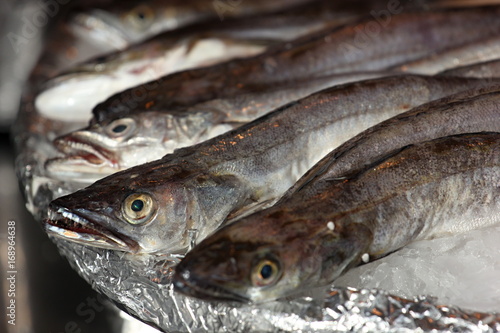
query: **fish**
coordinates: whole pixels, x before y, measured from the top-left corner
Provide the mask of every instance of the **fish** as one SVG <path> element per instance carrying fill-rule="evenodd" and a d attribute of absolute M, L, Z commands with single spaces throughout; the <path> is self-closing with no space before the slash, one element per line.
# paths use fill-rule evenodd
<path fill-rule="evenodd" d="M 173 282 L 176 291 L 204 300 L 249 303 L 260 303 L 306 293 L 312 289 L 325 287 L 351 268 L 395 251 L 414 241 L 442 237 L 492 225 L 499 222 L 500 201 L 496 200 L 500 194 L 500 132 L 483 132 L 449 136 L 413 144 L 395 150 L 369 166 L 345 175 L 343 179 L 330 178 L 322 179 L 308 188 L 309 193 L 288 198 L 285 202 L 242 219 L 219 230 L 194 247 L 176 267 Z"/>
<path fill-rule="evenodd" d="M 487 8 L 442 10 L 430 12 L 404 12 L 390 17 L 381 23 L 372 17 L 353 24 L 325 29 L 317 33 L 288 42 L 254 57 L 234 60 L 213 66 L 174 73 L 148 83 L 130 88 L 112 96 L 94 108 L 92 123 L 127 115 L 134 112 L 147 110 L 172 109 L 189 106 L 212 99 L 225 97 L 249 90 L 254 86 L 265 82 L 269 85 L 322 75 L 353 72 L 385 70 L 461 45 L 495 36 L 500 29 L 500 6 Z M 378 26 L 377 34 L 373 35 L 366 34 L 373 25 Z"/>
<path fill-rule="evenodd" d="M 450 82 L 454 79 L 413 76 L 395 76 L 330 88 L 284 106 L 247 124 L 196 145 L 179 149 L 157 160 L 110 175 L 77 192 L 58 198 L 51 202 L 48 217 L 44 222 L 44 229 L 51 235 L 87 245 L 133 253 L 184 253 L 191 242 L 201 240 L 218 228 L 222 223 L 272 205 L 309 169 L 323 156 L 354 135 L 382 121 L 427 101 L 447 95 L 458 88 L 436 82 Z"/>
<path fill-rule="evenodd" d="M 368 72 L 343 75 L 335 75 L 298 81 L 285 85 L 255 87 L 253 91 L 231 97 L 211 100 L 197 104 L 180 111 L 152 111 L 138 112 L 122 118 L 111 119 L 82 128 L 56 138 L 52 143 L 62 155 L 49 159 L 45 164 L 45 169 L 51 177 L 58 179 L 78 179 L 87 183 L 95 181 L 109 174 L 158 159 L 179 148 L 196 144 L 238 127 L 290 102 L 307 96 L 313 93 L 337 84 L 380 76 L 390 76 L 391 73 Z M 466 86 L 469 82 L 465 80 L 458 83 L 459 87 Z M 470 82 L 474 85 L 479 82 Z"/>
<path fill-rule="evenodd" d="M 496 59 L 490 61 L 482 62 L 466 66 L 463 66 L 448 70 L 439 73 L 439 75 L 446 76 L 468 77 L 473 78 L 483 78 L 487 79 L 496 78 L 500 77 L 500 59 Z"/>
<path fill-rule="evenodd" d="M 115 172 L 160 158 L 176 149 L 198 143 L 238 127 L 292 101 L 305 97 L 310 94 L 340 83 L 369 78 L 373 76 L 391 76 L 385 72 L 369 72 L 344 75 L 336 75 L 293 82 L 288 86 L 262 87 L 248 94 L 238 95 L 232 98 L 215 99 L 189 107 L 181 112 L 159 112 L 149 111 L 133 114 L 128 117 L 115 119 L 91 125 L 86 128 L 75 131 L 55 139 L 54 144 L 63 155 L 49 160 L 45 163 L 45 168 L 51 176 L 60 179 L 77 179 L 87 182 L 91 182 Z M 434 86 L 430 89 L 442 89 L 443 93 L 428 95 L 432 98 L 454 93 L 463 90 L 481 87 L 485 83 L 481 80 L 469 79 L 437 79 L 413 78 L 409 75 L 407 79 L 401 77 L 401 84 L 408 84 L 415 87 L 428 84 Z M 428 102 L 425 98 L 420 102 Z"/>
<path fill-rule="evenodd" d="M 262 0 L 254 1 L 240 1 L 236 2 L 195 0 L 186 1 L 176 0 L 149 0 L 145 1 L 130 0 L 126 1 L 114 2 L 76 13 L 72 19 L 75 33 L 82 35 L 88 35 L 98 43 L 112 43 L 117 48 L 123 48 L 127 45 L 138 43 L 160 33 L 177 29 L 200 22 L 213 21 L 220 17 L 225 18 L 233 18 L 270 13 L 310 2 L 312 0 L 300 0 L 267 2 Z"/>
<path fill-rule="evenodd" d="M 297 38 L 330 26 L 339 25 L 354 18 L 357 12 L 349 8 L 338 11 L 343 7 L 333 3 L 320 1 L 312 4 L 304 8 L 300 7 L 280 13 L 238 20 L 201 24 L 163 33 L 145 41 L 97 58 L 75 65 L 59 75 L 46 82 L 36 97 L 36 108 L 41 115 L 51 119 L 71 121 L 89 121 L 93 107 L 112 95 L 135 85 L 145 83 L 171 73 L 198 67 L 207 66 L 233 59 L 256 55 L 281 42 Z"/>

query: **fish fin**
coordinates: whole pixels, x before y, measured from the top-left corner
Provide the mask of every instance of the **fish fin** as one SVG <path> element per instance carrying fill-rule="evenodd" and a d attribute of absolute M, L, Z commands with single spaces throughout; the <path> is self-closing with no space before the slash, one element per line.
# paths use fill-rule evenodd
<path fill-rule="evenodd" d="M 229 224 L 235 221 L 251 214 L 257 211 L 262 210 L 271 206 L 276 202 L 276 199 L 271 199 L 261 202 L 255 202 L 252 204 L 248 205 L 241 209 L 231 212 L 226 219 L 223 225 Z"/>

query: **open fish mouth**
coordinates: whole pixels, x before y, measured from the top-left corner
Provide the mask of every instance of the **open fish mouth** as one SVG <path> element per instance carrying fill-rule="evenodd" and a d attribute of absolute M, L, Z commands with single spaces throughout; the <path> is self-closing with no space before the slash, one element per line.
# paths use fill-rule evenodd
<path fill-rule="evenodd" d="M 50 217 L 44 220 L 44 230 L 50 235 L 85 245 L 93 246 L 106 249 L 119 250 L 129 252 L 136 252 L 139 248 L 139 244 L 135 241 L 123 235 L 118 235 L 100 226 L 77 214 L 71 212 L 64 208 L 60 208 L 50 212 Z"/>
<path fill-rule="evenodd" d="M 121 170 L 120 169 L 114 152 L 108 150 L 97 144 L 94 144 L 84 137 L 81 138 L 77 133 L 69 135 L 56 139 L 54 142 L 55 147 L 65 156 L 49 159 L 45 164 L 46 170 L 51 174 L 59 176 L 67 174 L 71 177 L 82 174 L 86 176 L 94 175 L 97 177 Z"/>
<path fill-rule="evenodd" d="M 179 292 L 185 295 L 209 301 L 232 301 L 242 303 L 250 303 L 250 299 L 246 297 L 231 291 L 202 279 L 199 279 L 191 275 L 189 271 L 177 268 L 173 280 L 174 289 Z"/>

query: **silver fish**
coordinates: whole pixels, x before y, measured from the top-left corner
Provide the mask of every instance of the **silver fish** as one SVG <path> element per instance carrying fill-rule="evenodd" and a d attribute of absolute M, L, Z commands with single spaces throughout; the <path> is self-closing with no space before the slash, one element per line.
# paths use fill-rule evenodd
<path fill-rule="evenodd" d="M 292 101 L 305 97 L 310 94 L 337 84 L 380 76 L 386 76 L 390 73 L 380 72 L 370 72 L 345 75 L 335 75 L 298 81 L 285 85 L 254 87 L 254 91 L 232 97 L 210 100 L 179 111 L 169 112 L 148 111 L 135 113 L 127 117 L 107 120 L 56 138 L 53 143 L 64 156 L 47 160 L 45 168 L 51 176 L 60 179 L 79 179 L 86 182 L 92 182 L 109 174 L 137 165 L 158 159 L 179 148 L 196 144 L 238 127 Z M 468 80 L 460 80 L 455 83 L 458 89 L 469 85 L 476 86 L 480 82 Z"/>
<path fill-rule="evenodd" d="M 344 179 L 328 178 L 318 181 L 308 188 L 308 193 L 294 196 L 281 204 L 247 217 L 221 229 L 200 243 L 178 264 L 174 277 L 174 287 L 182 293 L 207 300 L 247 302 L 262 302 L 297 294 L 316 287 L 326 286 L 351 267 L 388 254 L 414 241 L 445 236 L 499 223 L 500 197 L 500 133 L 489 132 L 445 137 L 404 147 L 353 173 L 346 174 Z"/>
<path fill-rule="evenodd" d="M 344 141 L 363 130 L 383 120 L 430 100 L 447 95 L 456 90 L 457 86 L 444 84 L 453 79 L 411 76 L 403 76 L 366 81 L 328 89 L 283 107 L 239 128 L 194 146 L 179 149 L 161 159 L 111 175 L 78 192 L 55 200 L 50 204 L 51 216 L 45 222 L 45 230 L 52 235 L 94 246 L 138 253 L 183 252 L 191 242 L 190 231 L 197 230 L 196 240 L 202 239 L 215 230 L 224 220 L 234 218 L 273 203 L 303 174 L 323 156 Z"/>
<path fill-rule="evenodd" d="M 431 12 L 403 13 L 392 16 L 381 24 L 373 18 L 339 28 L 326 29 L 316 34 L 296 40 L 252 58 L 232 61 L 214 66 L 171 74 L 154 81 L 128 89 L 107 99 L 93 110 L 94 116 L 93 122 L 99 122 L 119 116 L 124 117 L 136 111 L 170 109 L 188 106 L 216 98 L 222 98 L 246 91 L 265 82 L 269 85 L 328 74 L 343 74 L 351 72 L 384 70 L 462 45 L 497 36 L 500 29 L 500 7 L 491 7 L 486 9 L 448 10 Z M 379 28 L 378 33 L 371 37 L 367 32 L 375 24 Z"/>
<path fill-rule="evenodd" d="M 453 69 L 448 70 L 441 73 L 438 75 L 447 76 L 467 77 L 476 78 L 486 78 L 484 79 L 492 78 L 496 78 L 500 77 L 500 59 L 490 60 L 492 61 L 483 62 L 467 66 L 464 66 Z"/>

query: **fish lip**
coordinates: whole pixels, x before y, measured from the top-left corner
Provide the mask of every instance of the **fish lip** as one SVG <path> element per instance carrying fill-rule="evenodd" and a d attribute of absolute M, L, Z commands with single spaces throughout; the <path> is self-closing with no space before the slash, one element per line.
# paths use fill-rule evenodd
<path fill-rule="evenodd" d="M 43 222 L 45 231 L 50 235 L 85 245 L 88 245 L 106 249 L 119 250 L 127 252 L 137 253 L 140 247 L 136 241 L 122 234 L 118 234 L 79 214 L 72 212 L 68 209 L 63 207 L 57 207 L 51 204 L 49 215 Z"/>
<path fill-rule="evenodd" d="M 185 295 L 209 301 L 232 301 L 240 303 L 251 303 L 250 299 L 246 297 L 216 285 L 200 279 L 192 277 L 189 273 L 189 271 L 183 270 L 180 271 L 176 268 L 173 279 L 173 285 L 175 290 Z M 190 277 L 185 278 L 186 274 Z"/>

